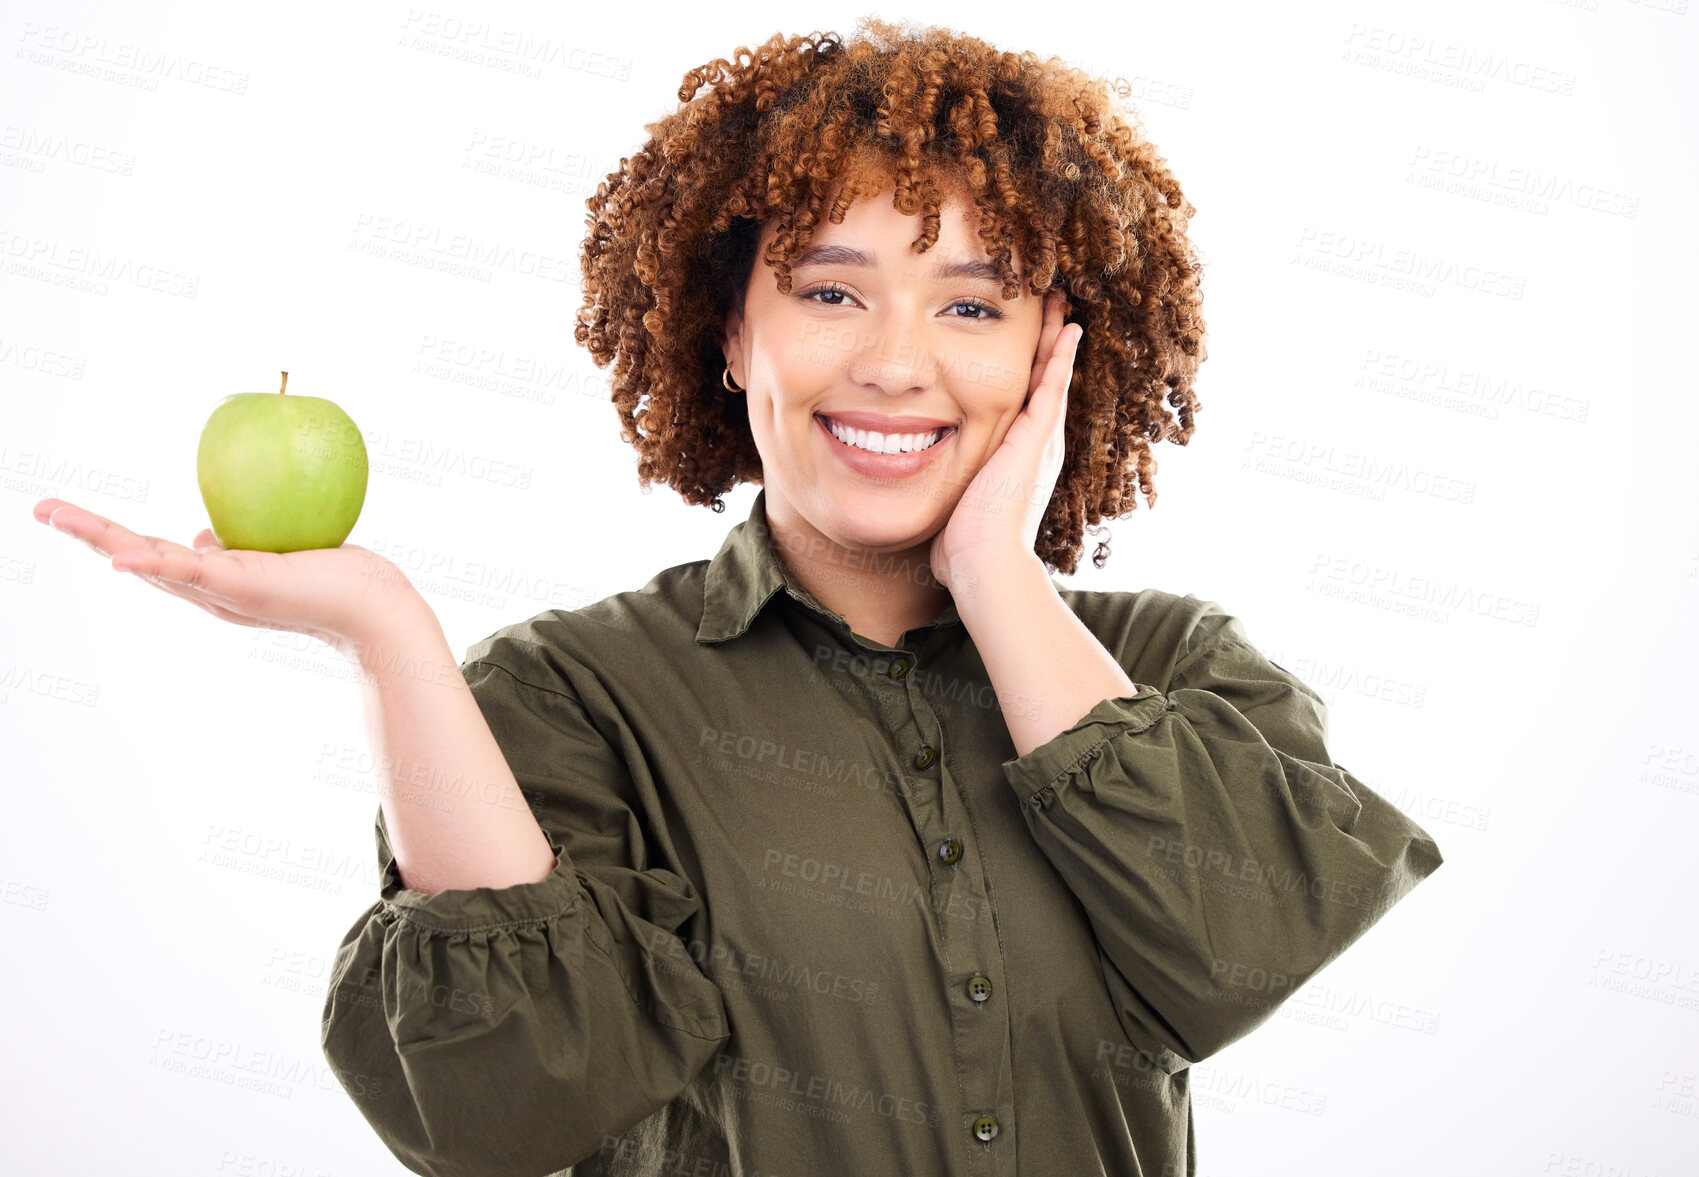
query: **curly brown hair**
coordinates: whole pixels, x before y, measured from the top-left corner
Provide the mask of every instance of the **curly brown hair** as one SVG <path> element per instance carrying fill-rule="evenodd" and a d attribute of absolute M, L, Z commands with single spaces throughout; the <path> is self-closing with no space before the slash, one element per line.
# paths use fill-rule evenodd
<path fill-rule="evenodd" d="M 720 383 L 726 313 L 742 303 L 763 224 L 775 218 L 776 234 L 765 255 L 782 295 L 790 292 L 790 262 L 806 248 L 832 186 L 864 159 L 876 160 L 895 181 L 895 208 L 925 214 L 916 251 L 929 249 L 938 235 L 940 194 L 970 193 L 986 252 L 1004 278 L 1003 298 L 1017 297 L 1011 245 L 1018 242 L 1035 297 L 1059 285 L 1068 296 L 1068 319 L 1086 326 L 1068 396 L 1065 461 L 1033 548 L 1051 569 L 1074 573 L 1086 527 L 1155 503 L 1153 441 L 1188 442 L 1194 429 L 1196 369 L 1205 357 L 1199 261 L 1185 230 L 1194 209 L 1141 128 L 1136 113 L 1116 103 L 1108 84 L 1058 60 L 1008 52 L 946 28 L 917 29 L 864 16 L 848 42 L 835 33 L 772 37 L 754 53 L 743 47 L 684 75 L 677 111 L 645 126 L 651 137 L 591 196 L 581 259 L 584 299 L 573 334 L 600 368 L 613 363 L 612 389 L 624 439 L 638 450 L 640 484 L 667 483 L 690 503 L 723 511 L 722 495 L 740 481 L 761 482 L 762 468 L 743 402 Z M 857 191 L 848 183 L 827 215 L 839 224 Z M 1092 562 L 1104 566 L 1109 545 L 1099 541 Z"/>

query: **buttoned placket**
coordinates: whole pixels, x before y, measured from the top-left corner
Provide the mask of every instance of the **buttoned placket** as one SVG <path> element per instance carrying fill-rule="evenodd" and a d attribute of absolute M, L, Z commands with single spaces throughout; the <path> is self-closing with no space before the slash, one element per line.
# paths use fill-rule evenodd
<path fill-rule="evenodd" d="M 872 677 L 881 683 L 880 702 L 898 748 L 912 751 L 905 770 L 907 810 L 930 871 L 932 907 L 943 952 L 964 1119 L 960 1130 L 972 1160 L 969 1171 L 1000 1177 L 1014 1174 L 1013 1095 L 1010 1079 L 1010 1025 L 995 912 L 970 813 L 961 791 L 974 783 L 954 780 L 948 733 L 928 694 L 942 685 L 935 658 L 952 635 L 944 626 L 907 631 L 895 649 L 864 641 L 845 630 L 845 636 L 876 662 Z"/>
<path fill-rule="evenodd" d="M 1002 953 L 984 864 L 975 844 L 970 815 L 951 770 L 946 732 L 927 696 L 928 687 L 945 687 L 935 664 L 946 647 L 966 634 L 959 621 L 906 630 L 895 649 L 856 635 L 846 621 L 786 578 L 785 592 L 823 622 L 842 645 L 868 660 L 863 687 L 876 699 L 902 768 L 905 787 L 900 793 L 931 878 L 931 905 L 943 952 L 959 1094 L 964 1111 L 960 1132 L 968 1171 L 978 1177 L 1015 1177 L 1011 1025 L 1006 1003 Z"/>

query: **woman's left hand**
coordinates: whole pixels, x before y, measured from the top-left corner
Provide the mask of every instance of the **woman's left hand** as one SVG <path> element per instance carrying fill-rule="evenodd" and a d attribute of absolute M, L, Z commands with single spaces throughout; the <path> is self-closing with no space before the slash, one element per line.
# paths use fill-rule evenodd
<path fill-rule="evenodd" d="M 930 552 L 932 574 L 956 597 L 970 591 L 984 570 L 1033 557 L 1033 545 L 1064 460 L 1067 391 L 1083 327 L 1062 324 L 1065 297 L 1060 291 L 1048 293 L 1025 404 L 998 447 L 963 493 L 946 524 L 933 539 Z"/>

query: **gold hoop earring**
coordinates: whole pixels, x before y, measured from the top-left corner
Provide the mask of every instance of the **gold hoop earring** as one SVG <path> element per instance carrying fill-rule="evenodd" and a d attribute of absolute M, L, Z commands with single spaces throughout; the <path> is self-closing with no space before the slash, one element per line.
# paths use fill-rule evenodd
<path fill-rule="evenodd" d="M 724 368 L 722 375 L 722 384 L 728 392 L 737 393 L 741 393 L 747 390 L 740 387 L 734 387 L 730 380 L 729 363 Z"/>

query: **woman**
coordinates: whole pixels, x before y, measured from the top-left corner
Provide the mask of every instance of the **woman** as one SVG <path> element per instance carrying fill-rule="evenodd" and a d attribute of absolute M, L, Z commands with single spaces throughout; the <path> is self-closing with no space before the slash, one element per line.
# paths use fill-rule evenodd
<path fill-rule="evenodd" d="M 226 621 L 315 633 L 364 667 L 370 732 L 389 774 L 376 829 L 383 888 L 342 941 L 325 1007 L 324 1048 L 354 1102 L 407 1167 L 428 1174 L 1050 1174 L 1194 1172 L 1188 1067 L 1249 1031 L 1442 861 L 1430 837 L 1327 756 L 1324 706 L 1306 685 L 1256 652 L 1239 620 L 1190 595 L 1066 591 L 1047 570 L 1074 571 L 1085 527 L 1154 499 L 1150 442 L 1190 438 L 1203 333 L 1185 197 L 1152 148 L 1106 106 L 1107 88 L 1073 70 L 938 29 L 910 33 L 867 19 L 854 37 L 783 38 L 685 75 L 680 107 L 592 199 L 578 340 L 613 371 L 614 400 L 643 477 L 710 505 L 740 480 L 763 488 L 715 557 L 663 570 L 643 590 L 505 627 L 455 660 L 429 608 L 393 565 L 356 546 L 286 555 L 225 551 L 203 530 L 193 550 L 132 532 L 54 499 L 36 515 Z"/>

